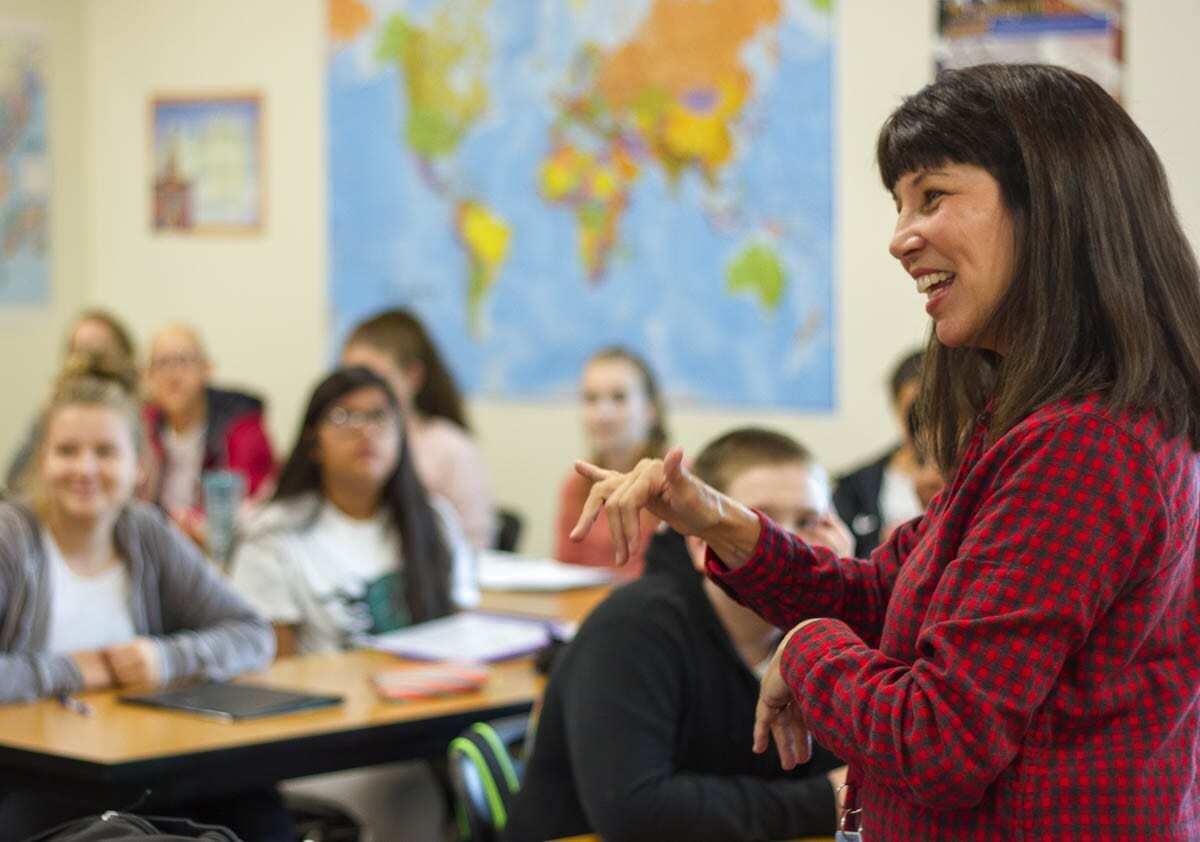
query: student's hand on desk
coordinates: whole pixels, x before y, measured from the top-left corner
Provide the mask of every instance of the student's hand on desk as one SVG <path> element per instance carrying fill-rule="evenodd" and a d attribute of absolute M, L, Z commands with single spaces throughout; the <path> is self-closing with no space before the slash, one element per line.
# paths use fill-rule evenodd
<path fill-rule="evenodd" d="M 81 689 L 85 690 L 102 689 L 113 686 L 114 680 L 103 653 L 99 651 L 84 650 L 70 653 L 69 657 L 81 674 L 83 685 Z"/>
<path fill-rule="evenodd" d="M 753 751 L 760 754 L 766 751 L 769 738 L 773 738 L 784 770 L 789 770 L 810 759 L 812 751 L 811 736 L 796 704 L 791 690 L 783 678 L 781 665 L 782 655 L 792 635 L 809 623 L 816 622 L 815 618 L 800 623 L 781 640 L 762 679 L 753 734 Z"/>
<path fill-rule="evenodd" d="M 583 461 L 576 462 L 575 471 L 593 483 L 580 517 L 570 536 L 573 541 L 581 541 L 592 527 L 602 508 L 606 511 L 618 565 L 623 564 L 635 554 L 640 542 L 640 511 L 645 509 L 683 535 L 699 535 L 720 522 L 723 509 L 730 501 L 690 473 L 682 464 L 683 450 L 677 447 L 670 450 L 663 459 L 643 459 L 628 473 L 603 469 Z"/>
<path fill-rule="evenodd" d="M 124 686 L 135 685 L 156 685 L 160 683 L 161 675 L 160 651 L 156 642 L 148 638 L 139 637 L 126 644 L 110 647 L 103 653 L 116 684 Z"/>

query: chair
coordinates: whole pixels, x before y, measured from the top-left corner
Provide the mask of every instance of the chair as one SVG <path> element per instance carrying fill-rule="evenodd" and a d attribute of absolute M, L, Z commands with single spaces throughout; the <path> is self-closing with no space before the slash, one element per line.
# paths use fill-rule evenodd
<path fill-rule="evenodd" d="M 486 722 L 476 722 L 451 742 L 448 751 L 448 773 L 455 800 L 455 813 L 462 842 L 495 842 L 507 823 L 508 810 L 519 787 L 523 766 L 516 749 L 525 741 L 531 718 L 527 713 Z"/>
<path fill-rule="evenodd" d="M 494 549 L 509 552 L 515 552 L 523 526 L 523 518 L 513 510 L 505 508 L 498 508 L 496 513 L 497 519 L 497 529 L 494 544 Z"/>

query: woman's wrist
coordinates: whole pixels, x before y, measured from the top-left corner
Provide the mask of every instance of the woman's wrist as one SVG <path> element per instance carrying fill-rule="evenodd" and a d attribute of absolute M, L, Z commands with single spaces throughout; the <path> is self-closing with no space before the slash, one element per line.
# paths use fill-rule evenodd
<path fill-rule="evenodd" d="M 753 557 L 759 543 L 762 527 L 759 517 L 752 509 L 723 494 L 716 493 L 713 503 L 715 514 L 715 522 L 697 535 L 706 542 L 711 551 L 731 570 L 740 568 Z"/>

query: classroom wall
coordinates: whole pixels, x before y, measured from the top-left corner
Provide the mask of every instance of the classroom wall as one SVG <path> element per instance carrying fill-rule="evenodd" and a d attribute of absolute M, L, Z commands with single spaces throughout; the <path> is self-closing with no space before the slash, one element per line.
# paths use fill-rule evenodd
<path fill-rule="evenodd" d="M 0 24 L 32 25 L 42 29 L 47 40 L 48 112 L 52 186 L 49 233 L 52 251 L 50 304 L 46 307 L 0 307 L 0 376 L 6 388 L 6 397 L 0 409 L 0 473 L 7 470 L 7 456 L 25 433 L 60 359 L 63 324 L 86 303 L 87 261 L 83 246 L 84 230 L 88 220 L 86 176 L 82 139 L 86 132 L 84 101 L 85 41 L 79 4 L 74 0 L 0 0 Z"/>
<path fill-rule="evenodd" d="M 326 301 L 326 192 L 324 138 L 324 5 L 316 0 L 154 0 L 90 0 L 86 3 L 88 160 L 94 204 L 88 223 L 90 293 L 128 318 L 143 342 L 165 322 L 182 319 L 201 328 L 221 381 L 248 385 L 269 399 L 270 424 L 278 444 L 290 439 L 314 375 L 325 365 Z M 155 94 L 246 91 L 263 93 L 267 202 L 265 228 L 260 236 L 186 236 L 153 234 L 149 226 L 149 101 Z"/>
<path fill-rule="evenodd" d="M 30 342 L 51 350 L 67 313 L 85 300 L 101 301 L 127 315 L 142 338 L 167 319 L 183 318 L 203 326 L 221 375 L 260 388 L 271 399 L 271 427 L 282 448 L 288 445 L 309 387 L 326 361 L 328 337 L 326 282 L 326 167 L 324 145 L 324 3 L 320 0 L 88 0 L 84 3 L 0 0 L 0 17 L 19 10 L 53 18 L 72 51 L 56 71 L 56 86 L 74 83 L 61 97 L 78 114 L 55 114 L 72 138 L 56 133 L 56 166 L 86 170 L 84 204 L 56 180 L 55 232 L 63 228 L 65 246 L 56 253 L 57 306 L 9 339 L 13 313 L 0 313 L 7 370 L 14 370 L 13 349 L 21 348 L 18 388 L 33 395 L 53 367 L 39 359 L 36 372 L 24 366 Z M 841 467 L 888 444 L 894 434 L 884 392 L 885 371 L 898 354 L 922 340 L 926 326 L 921 301 L 885 249 L 895 215 L 873 169 L 872 143 L 879 124 L 903 96 L 930 80 L 934 0 L 843 0 L 838 5 L 836 75 L 836 276 L 838 332 L 837 410 L 831 415 L 694 411 L 672 415 L 674 437 L 690 450 L 734 423 L 766 423 L 802 437 L 830 466 Z M 147 102 L 154 92 L 238 89 L 257 88 L 266 96 L 269 210 L 266 231 L 258 238 L 154 238 L 146 225 Z M 1200 60 L 1189 48 L 1200 34 L 1200 0 L 1128 0 L 1126 102 L 1164 158 L 1181 215 L 1194 243 L 1200 237 L 1200 115 L 1191 107 Z M 574 406 L 473 402 L 472 412 L 500 500 L 522 509 L 527 517 L 523 550 L 547 553 L 557 485 L 582 446 Z M 26 424 L 27 409 L 0 407 L 0 445 Z"/>

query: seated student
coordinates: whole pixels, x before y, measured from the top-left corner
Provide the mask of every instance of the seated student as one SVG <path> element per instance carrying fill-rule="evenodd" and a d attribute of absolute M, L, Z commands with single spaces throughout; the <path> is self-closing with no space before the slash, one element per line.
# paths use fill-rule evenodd
<path fill-rule="evenodd" d="M 335 651 L 350 647 L 357 635 L 384 632 L 445 615 L 478 602 L 473 553 L 448 503 L 428 494 L 417 479 L 404 433 L 403 414 L 387 383 L 367 368 L 353 367 L 336 370 L 319 383 L 311 396 L 295 446 L 279 476 L 272 501 L 253 516 L 233 557 L 233 585 L 276 625 L 279 655 Z"/>
<path fill-rule="evenodd" d="M 135 366 L 136 355 L 135 346 L 128 330 L 113 314 L 101 309 L 89 309 L 80 313 L 71 323 L 64 345 L 65 354 L 86 352 L 102 354 L 115 362 L 120 361 L 132 370 Z M 30 425 L 29 433 L 11 459 L 5 478 L 6 485 L 13 490 L 19 490 L 22 475 L 32 458 L 35 442 L 40 433 L 36 421 Z"/>
<path fill-rule="evenodd" d="M 583 428 L 592 463 L 612 470 L 628 471 L 643 457 L 662 457 L 667 445 L 665 410 L 656 379 L 646 362 L 628 350 L 610 346 L 594 354 L 585 365 L 581 379 L 581 394 Z M 613 565 L 614 554 L 603 512 L 599 523 L 580 543 L 570 541 L 569 536 L 582 511 L 591 485 L 572 469 L 561 485 L 556 523 L 555 558 L 570 563 L 609 567 Z M 640 553 L 615 572 L 623 578 L 633 578 L 641 574 L 642 561 Z M 646 514 L 641 534 L 648 540 L 657 523 Z"/>
<path fill-rule="evenodd" d="M 448 502 L 427 494 L 416 475 L 406 441 L 402 411 L 385 381 L 365 367 L 339 368 L 317 385 L 310 399 L 295 446 L 279 476 L 273 500 L 253 516 L 233 559 L 233 585 L 275 624 L 279 655 L 335 651 L 350 647 L 357 635 L 387 632 L 406 625 L 443 616 L 478 602 L 473 553 Z M 424 764 L 396 764 L 323 776 L 284 785 L 287 790 L 340 802 L 383 838 L 404 818 L 405 794 L 437 792 Z"/>
<path fill-rule="evenodd" d="M 430 493 L 440 496 L 453 506 L 469 539 L 476 550 L 492 547 L 495 530 L 494 503 L 482 454 L 471 436 L 457 385 L 428 332 L 415 316 L 404 310 L 391 310 L 379 313 L 356 327 L 345 342 L 341 364 L 367 366 L 385 379 L 392 388 L 406 420 L 406 432 L 417 475 Z"/>
<path fill-rule="evenodd" d="M 148 399 L 144 416 L 151 445 L 159 464 L 159 480 L 154 499 L 201 545 L 205 544 L 201 476 L 207 470 L 232 469 L 244 477 L 248 497 L 264 491 L 275 466 L 272 448 L 264 425 L 262 400 L 240 392 L 213 388 L 209 385 L 212 369 L 198 334 L 186 325 L 171 325 L 158 332 L 152 340 L 147 375 Z"/>
<path fill-rule="evenodd" d="M 667 530 L 654 536 L 646 554 L 645 576 L 614 593 L 587 618 L 550 678 L 524 781 L 511 810 L 504 840 L 522 842 L 595 832 L 608 842 L 675 839 L 700 840 L 778 839 L 834 832 L 836 789 L 844 779 L 844 766 L 817 746 L 811 761 L 791 772 L 782 771 L 774 746 L 759 756 L 751 748 L 758 691 L 757 671 L 768 663 L 781 633 L 702 577 L 705 545 Z M 809 539 L 849 553 L 850 536 L 831 513 L 827 479 L 801 446 L 785 435 L 746 427 L 717 438 L 698 457 L 692 471 L 713 485 Z"/>
<path fill-rule="evenodd" d="M 269 628 L 156 508 L 132 500 L 141 443 L 140 406 L 125 368 L 95 355 L 71 355 L 45 412 L 25 499 L 0 502 L 0 702 L 21 701 L 105 687 L 159 685 L 183 679 L 223 679 L 268 665 L 275 644 Z M 9 790 L 0 802 L 0 824 L 7 838 L 18 838 L 70 817 L 120 805 L 91 803 L 79 796 L 64 797 Z M 164 807 L 162 811 L 197 818 L 219 818 L 249 838 L 287 840 L 291 823 L 272 790 L 228 799 L 228 809 L 219 814 L 198 805 Z"/>
<path fill-rule="evenodd" d="M 914 485 L 919 469 L 917 454 L 912 438 L 908 431 L 907 419 L 920 391 L 922 351 L 907 354 L 895 367 L 890 377 L 891 404 L 901 432 L 901 441 L 877 459 L 837 479 L 834 494 L 834 503 L 840 517 L 850 528 L 855 538 L 854 557 L 866 558 L 896 526 L 917 516 L 925 510 L 915 491 Z"/>

